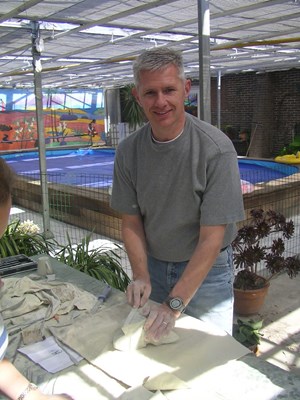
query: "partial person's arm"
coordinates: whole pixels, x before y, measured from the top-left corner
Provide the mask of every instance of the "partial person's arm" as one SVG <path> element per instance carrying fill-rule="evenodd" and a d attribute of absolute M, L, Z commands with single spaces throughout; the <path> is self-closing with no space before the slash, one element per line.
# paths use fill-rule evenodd
<path fill-rule="evenodd" d="M 46 395 L 42 393 L 39 389 L 35 389 L 33 385 L 29 387 L 30 382 L 18 371 L 10 361 L 5 359 L 0 361 L 0 392 L 4 393 L 9 399 L 16 400 L 20 399 L 29 400 L 64 400 L 68 399 L 72 400 L 71 396 L 65 395 Z"/>
<path fill-rule="evenodd" d="M 129 215 L 127 214 L 122 216 L 122 235 L 124 243 L 132 269 L 132 282 L 129 284 L 126 292 L 128 303 L 135 308 L 143 307 L 150 295 L 151 291 L 151 287 L 150 278 L 148 270 L 147 260 L 146 243 L 142 218 L 138 215 Z"/>
<path fill-rule="evenodd" d="M 218 226 L 202 226 L 200 229 L 200 235 L 198 244 L 180 279 L 169 294 L 172 297 L 181 297 L 185 305 L 188 305 L 194 295 L 203 282 L 219 254 L 223 241 L 226 225 Z M 147 336 L 153 340 L 159 340 L 160 337 L 168 333 L 173 327 L 176 319 L 180 316 L 180 312 L 171 310 L 166 304 L 162 304 L 158 307 L 155 307 L 151 310 L 144 327 L 147 332 Z"/>

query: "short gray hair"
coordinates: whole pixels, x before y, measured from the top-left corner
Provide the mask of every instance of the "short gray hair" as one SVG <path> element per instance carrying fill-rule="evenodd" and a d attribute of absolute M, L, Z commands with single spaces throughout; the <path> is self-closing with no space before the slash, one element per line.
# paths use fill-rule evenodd
<path fill-rule="evenodd" d="M 154 71 L 166 68 L 172 64 L 178 69 L 179 76 L 183 81 L 185 78 L 183 60 L 181 53 L 172 49 L 164 47 L 158 47 L 145 51 L 138 56 L 133 65 L 133 69 L 135 85 L 138 86 L 140 76 L 140 72 L 144 70 L 150 71 Z"/>

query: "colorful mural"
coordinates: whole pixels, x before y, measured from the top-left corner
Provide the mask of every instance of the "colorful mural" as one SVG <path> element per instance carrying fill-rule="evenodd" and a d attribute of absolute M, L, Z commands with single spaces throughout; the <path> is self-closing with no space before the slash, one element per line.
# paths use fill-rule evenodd
<path fill-rule="evenodd" d="M 102 90 L 88 90 L 84 91 L 80 90 L 50 90 L 43 93 L 43 113 L 44 131 L 46 147 L 53 147 L 67 145 L 93 144 L 103 142 L 104 124 L 104 102 Z M 35 107 L 35 97 L 33 91 L 28 90 L 10 89 L 0 89 L 0 151 L 27 149 L 37 147 L 38 141 Z M 95 120 L 93 134 L 89 133 L 88 127 L 92 120 Z"/>

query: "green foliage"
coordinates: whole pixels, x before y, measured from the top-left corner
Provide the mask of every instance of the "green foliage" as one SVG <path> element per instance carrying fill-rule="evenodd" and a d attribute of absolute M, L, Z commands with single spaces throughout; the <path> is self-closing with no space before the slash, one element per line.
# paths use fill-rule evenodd
<path fill-rule="evenodd" d="M 0 239 L 0 258 L 22 254 L 29 256 L 45 253 L 49 254 L 54 248 L 56 244 L 55 240 L 43 238 L 45 237 L 38 233 L 33 233 L 29 231 L 22 229 L 21 221 L 17 220 L 10 223 L 7 227 L 3 235 Z"/>
<path fill-rule="evenodd" d="M 232 140 L 238 139 L 238 134 L 237 129 L 230 125 L 227 125 L 222 129 L 225 134 Z"/>
<path fill-rule="evenodd" d="M 121 105 L 122 119 L 125 122 L 129 123 L 129 127 L 135 129 L 140 126 L 144 124 L 146 119 L 144 113 L 142 109 L 136 100 L 132 93 L 132 90 L 134 86 L 133 83 L 125 86 L 120 89 Z"/>
<path fill-rule="evenodd" d="M 54 256 L 60 261 L 101 281 L 105 282 L 109 285 L 122 291 L 125 291 L 130 280 L 128 276 L 122 268 L 120 261 L 120 256 L 113 251 L 104 248 L 90 249 L 91 234 L 82 239 L 81 243 L 77 245 L 73 245 L 68 234 L 67 233 L 68 243 Z"/>
<path fill-rule="evenodd" d="M 278 155 L 281 156 L 292 154 L 296 155 L 300 149 L 300 136 L 298 133 L 294 138 L 292 142 L 287 145 L 284 146 L 280 151 Z"/>
<path fill-rule="evenodd" d="M 67 232 L 68 244 L 63 246 L 53 239 L 47 239 L 36 231 L 40 230 L 35 224 L 30 221 L 22 223 L 18 220 L 9 223 L 5 232 L 0 240 L 0 258 L 22 254 L 29 256 L 41 254 L 47 254 L 70 266 L 112 286 L 122 291 L 125 291 L 130 280 L 120 264 L 120 256 L 113 251 L 105 248 L 90 249 L 91 234 L 82 239 L 80 245 L 73 245 Z"/>
<path fill-rule="evenodd" d="M 263 324 L 263 320 L 256 321 L 252 320 L 237 319 L 237 325 L 234 326 L 233 333 L 233 337 L 242 344 L 247 347 L 251 347 L 251 346 L 260 344 L 261 338 L 263 334 L 259 332 Z"/>

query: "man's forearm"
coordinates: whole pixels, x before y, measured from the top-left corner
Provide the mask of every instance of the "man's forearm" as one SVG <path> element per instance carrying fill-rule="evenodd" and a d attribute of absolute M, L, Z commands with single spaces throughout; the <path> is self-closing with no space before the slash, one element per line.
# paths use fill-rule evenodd
<path fill-rule="evenodd" d="M 142 223 L 139 217 L 133 216 L 124 216 L 122 220 L 122 234 L 123 240 L 127 253 L 131 266 L 133 275 L 133 279 L 149 279 L 147 264 L 146 242 Z"/>
<path fill-rule="evenodd" d="M 209 232 L 211 229 L 204 229 L 205 234 L 203 240 L 203 234 L 190 260 L 187 265 L 185 270 L 180 279 L 174 287 L 170 295 L 175 297 L 177 296 L 181 297 L 186 305 L 187 305 L 203 282 L 213 265 L 219 253 L 220 247 L 221 247 L 225 228 L 221 226 L 219 227 L 215 227 L 216 231 Z"/>

